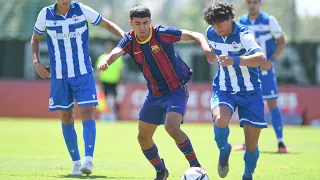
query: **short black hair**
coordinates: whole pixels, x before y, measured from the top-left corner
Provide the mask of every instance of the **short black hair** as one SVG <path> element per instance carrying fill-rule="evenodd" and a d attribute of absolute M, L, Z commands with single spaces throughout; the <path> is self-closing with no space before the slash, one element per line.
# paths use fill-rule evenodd
<path fill-rule="evenodd" d="M 130 19 L 131 21 L 134 17 L 137 18 L 143 18 L 147 17 L 151 18 L 151 14 L 150 10 L 147 6 L 140 4 L 133 6 L 130 10 Z"/>
<path fill-rule="evenodd" d="M 227 2 L 223 0 L 215 0 L 206 7 L 203 12 L 204 12 L 204 19 L 208 24 L 213 25 L 214 23 L 218 24 L 229 19 L 230 15 L 232 19 L 235 17 L 234 12 L 234 8 L 233 4 Z"/>

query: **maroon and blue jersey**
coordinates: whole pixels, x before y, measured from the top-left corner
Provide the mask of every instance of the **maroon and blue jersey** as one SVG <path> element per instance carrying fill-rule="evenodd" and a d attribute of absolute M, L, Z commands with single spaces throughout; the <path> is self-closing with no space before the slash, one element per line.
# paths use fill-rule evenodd
<path fill-rule="evenodd" d="M 180 41 L 182 33 L 180 30 L 174 28 L 168 27 L 164 27 L 160 26 L 156 27 L 150 26 L 150 34 L 148 38 L 143 42 L 138 41 L 133 30 L 127 33 L 118 44 L 118 47 L 124 50 L 125 53 L 131 55 L 135 63 L 141 71 L 146 79 L 148 84 L 148 88 L 151 94 L 155 96 L 162 96 L 172 92 L 176 89 L 187 83 L 191 79 L 192 71 L 182 59 L 175 52 L 173 43 Z"/>

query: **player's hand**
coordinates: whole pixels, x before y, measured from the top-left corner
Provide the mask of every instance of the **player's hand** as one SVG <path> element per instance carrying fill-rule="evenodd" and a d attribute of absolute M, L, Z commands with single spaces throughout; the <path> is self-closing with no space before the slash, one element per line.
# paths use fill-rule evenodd
<path fill-rule="evenodd" d="M 98 70 L 102 71 L 106 71 L 107 70 L 109 66 L 106 60 L 103 60 L 99 62 L 98 67 L 97 65 Z"/>
<path fill-rule="evenodd" d="M 271 68 L 273 64 L 272 60 L 268 60 L 265 64 L 266 65 L 261 66 L 260 69 L 262 71 L 267 71 Z"/>
<path fill-rule="evenodd" d="M 220 55 L 218 58 L 218 62 L 221 64 L 219 65 L 224 67 L 225 66 L 230 66 L 234 64 L 234 59 L 231 57 L 225 55 Z"/>
<path fill-rule="evenodd" d="M 210 49 L 204 50 L 204 54 L 206 55 L 207 61 L 209 64 L 214 64 L 214 61 L 218 60 L 216 59 L 216 55 L 213 49 L 211 47 Z"/>
<path fill-rule="evenodd" d="M 46 68 L 50 67 L 39 62 L 35 62 L 37 63 L 34 63 L 34 65 L 38 75 L 42 78 L 49 78 L 51 77 L 50 73 L 46 70 Z"/>

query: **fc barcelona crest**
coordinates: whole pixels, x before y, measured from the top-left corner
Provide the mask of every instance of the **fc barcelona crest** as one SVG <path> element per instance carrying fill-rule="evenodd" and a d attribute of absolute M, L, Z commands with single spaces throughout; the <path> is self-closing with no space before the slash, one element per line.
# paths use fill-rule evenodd
<path fill-rule="evenodd" d="M 158 45 L 155 45 L 151 46 L 151 49 L 153 53 L 158 53 L 160 51 L 160 47 Z"/>

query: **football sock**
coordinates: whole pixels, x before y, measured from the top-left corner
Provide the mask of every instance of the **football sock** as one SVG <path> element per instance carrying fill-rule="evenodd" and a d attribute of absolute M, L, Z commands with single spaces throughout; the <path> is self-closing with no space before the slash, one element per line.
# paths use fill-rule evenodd
<path fill-rule="evenodd" d="M 279 107 L 277 107 L 275 108 L 270 110 L 270 111 L 272 118 L 272 124 L 278 140 L 278 142 L 282 142 L 283 134 L 283 124 L 281 112 Z"/>
<path fill-rule="evenodd" d="M 62 130 L 65 142 L 68 149 L 70 155 L 72 159 L 73 162 L 78 161 L 80 160 L 80 156 L 78 147 L 77 136 L 74 126 L 74 123 L 73 123 L 70 125 L 66 125 L 62 123 Z"/>
<path fill-rule="evenodd" d="M 252 176 L 256 167 L 259 156 L 260 153 L 258 148 L 255 148 L 257 149 L 253 152 L 251 152 L 247 150 L 245 150 L 244 157 L 245 164 L 245 168 L 243 176 L 247 178 L 252 178 Z"/>
<path fill-rule="evenodd" d="M 214 124 L 214 133 L 215 137 L 214 138 L 218 147 L 220 151 L 220 156 L 224 156 L 228 154 L 229 153 L 228 146 L 228 138 L 230 131 L 228 126 L 224 128 L 220 128 L 215 125 L 217 124 Z"/>
<path fill-rule="evenodd" d="M 94 149 L 95 145 L 96 133 L 96 124 L 95 120 L 87 120 L 89 121 L 85 121 L 81 124 L 83 124 L 83 136 L 85 148 L 85 155 L 86 157 L 88 156 L 93 157 Z M 91 159 L 89 158 L 87 158 L 87 159 Z"/>
<path fill-rule="evenodd" d="M 158 153 L 158 149 L 155 143 L 151 148 L 144 150 L 142 150 L 145 156 L 154 167 L 157 170 L 155 171 L 160 171 L 164 169 L 164 164 L 160 157 Z"/>
<path fill-rule="evenodd" d="M 187 138 L 183 143 L 179 144 L 177 144 L 177 145 L 180 150 L 185 156 L 188 161 L 189 161 L 190 167 L 197 165 L 199 165 L 199 162 L 193 149 L 191 142 L 188 137 Z"/>

